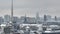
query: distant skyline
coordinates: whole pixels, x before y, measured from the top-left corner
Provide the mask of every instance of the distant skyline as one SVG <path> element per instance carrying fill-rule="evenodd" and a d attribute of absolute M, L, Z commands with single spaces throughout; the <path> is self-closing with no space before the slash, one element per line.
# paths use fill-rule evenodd
<path fill-rule="evenodd" d="M 53 16 L 58 16 L 59 18 L 60 14 L 60 0 L 13 0 L 14 4 L 14 15 L 19 16 L 24 16 L 26 13 L 27 16 L 31 16 L 35 17 L 37 12 L 39 12 L 40 16 L 43 16 L 45 14 Z M 10 16 L 11 6 L 11 0 L 0 0 L 0 15 L 2 16 L 6 14 L 9 14 Z"/>

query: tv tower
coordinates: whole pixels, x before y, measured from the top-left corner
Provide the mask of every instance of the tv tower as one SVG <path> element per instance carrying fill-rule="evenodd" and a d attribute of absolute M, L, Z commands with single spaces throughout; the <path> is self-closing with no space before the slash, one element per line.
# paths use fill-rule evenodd
<path fill-rule="evenodd" d="M 10 1 L 12 1 L 11 4 L 11 23 L 13 23 L 13 0 Z"/>

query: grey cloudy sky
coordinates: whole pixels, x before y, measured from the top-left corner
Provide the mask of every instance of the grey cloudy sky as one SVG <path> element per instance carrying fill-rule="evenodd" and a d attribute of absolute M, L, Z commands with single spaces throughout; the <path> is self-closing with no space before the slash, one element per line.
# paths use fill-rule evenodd
<path fill-rule="evenodd" d="M 25 14 L 26 12 L 27 16 L 35 16 L 37 11 L 38 13 L 39 11 L 40 16 L 41 16 L 45 14 L 54 16 L 57 15 L 55 16 L 60 16 L 59 13 L 60 15 L 60 0 L 13 0 L 14 6 L 14 15 L 21 16 Z M 11 8 L 11 0 L 0 0 L 0 14 L 1 16 L 6 14 L 10 14 Z"/>

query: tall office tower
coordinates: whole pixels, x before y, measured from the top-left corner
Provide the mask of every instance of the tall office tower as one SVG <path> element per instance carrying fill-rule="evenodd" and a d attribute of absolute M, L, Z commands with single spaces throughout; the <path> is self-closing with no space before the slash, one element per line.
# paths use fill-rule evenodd
<path fill-rule="evenodd" d="M 4 15 L 4 21 L 5 23 L 9 23 L 10 21 L 10 15 Z"/>
<path fill-rule="evenodd" d="M 49 15 L 47 15 L 47 20 L 51 20 L 51 16 Z"/>
<path fill-rule="evenodd" d="M 47 20 L 47 16 L 45 14 L 44 16 L 44 22 L 48 21 Z"/>
<path fill-rule="evenodd" d="M 38 24 L 40 20 L 39 13 L 38 11 L 36 14 L 36 20 L 37 24 Z"/>
<path fill-rule="evenodd" d="M 47 21 L 50 22 L 51 20 L 51 16 L 50 15 L 46 15 Z"/>
<path fill-rule="evenodd" d="M 55 21 L 57 21 L 57 16 L 55 16 Z"/>
<path fill-rule="evenodd" d="M 1 16 L 0 19 L 0 24 L 4 23 L 4 20 Z"/>
<path fill-rule="evenodd" d="M 39 20 L 40 19 L 39 14 L 39 12 L 37 12 L 36 15 L 36 19 Z"/>
<path fill-rule="evenodd" d="M 27 22 L 27 18 L 25 13 L 24 22 L 22 23 L 27 24 L 29 24 Z"/>

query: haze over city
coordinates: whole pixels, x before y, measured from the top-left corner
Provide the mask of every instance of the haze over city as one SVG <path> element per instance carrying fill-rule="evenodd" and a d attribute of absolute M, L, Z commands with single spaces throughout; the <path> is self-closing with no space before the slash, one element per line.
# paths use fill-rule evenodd
<path fill-rule="evenodd" d="M 26 14 L 28 15 L 26 16 L 35 16 L 37 11 L 38 13 L 39 11 L 40 16 L 44 15 L 45 14 L 53 16 L 60 16 L 59 13 L 60 15 L 60 1 L 59 3 L 60 0 L 13 0 L 14 10 L 14 15 L 18 16 L 22 16 Z M 0 16 L 2 16 L 6 14 L 9 14 L 10 16 L 11 6 L 11 0 L 0 0 Z"/>
<path fill-rule="evenodd" d="M 60 0 L 0 0 L 0 34 L 60 34 Z"/>

